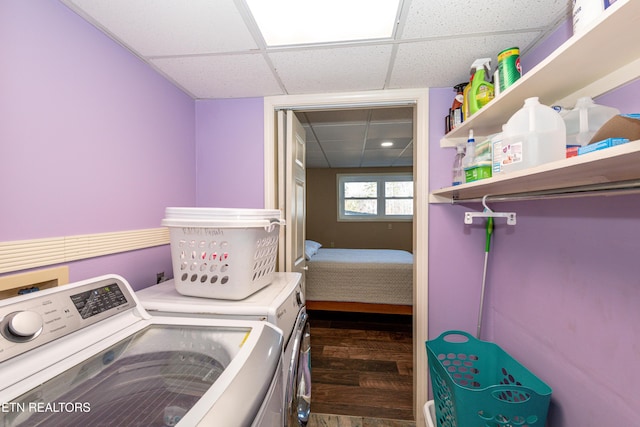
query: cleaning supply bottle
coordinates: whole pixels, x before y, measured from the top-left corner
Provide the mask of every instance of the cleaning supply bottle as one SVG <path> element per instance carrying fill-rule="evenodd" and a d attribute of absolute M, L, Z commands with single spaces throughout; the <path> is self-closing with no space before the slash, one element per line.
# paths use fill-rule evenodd
<path fill-rule="evenodd" d="M 463 165 L 463 160 L 465 156 L 465 149 L 464 145 L 457 145 L 457 152 L 453 164 L 453 172 L 452 185 L 454 186 L 462 184 L 465 182 L 464 170 Z"/>
<path fill-rule="evenodd" d="M 578 145 L 583 146 L 588 145 L 595 132 L 609 120 L 621 112 L 615 108 L 596 104 L 590 97 L 583 97 L 578 99 L 574 108 L 562 116 L 566 125 L 567 139 L 567 145 Z"/>
<path fill-rule="evenodd" d="M 462 110 L 463 118 L 463 122 L 467 120 L 470 116 L 471 115 L 469 111 L 469 103 L 470 105 L 469 97 L 471 86 L 471 81 L 467 83 L 467 84 L 463 90 L 463 101 Z"/>
<path fill-rule="evenodd" d="M 454 86 L 454 90 L 456 90 L 456 95 L 453 102 L 451 109 L 451 128 L 454 128 L 458 126 L 464 121 L 463 111 L 464 93 L 464 89 L 469 84 L 465 82 Z"/>
<path fill-rule="evenodd" d="M 471 71 L 473 75 L 470 82 L 469 98 L 469 107 L 468 109 L 469 115 L 472 115 L 494 98 L 495 95 L 494 86 L 490 81 L 491 77 L 491 58 L 481 58 L 483 59 L 478 59 L 472 64 Z"/>
<path fill-rule="evenodd" d="M 566 159 L 566 127 L 563 119 L 553 108 L 540 104 L 536 96 L 525 100 L 524 106 L 509 119 L 504 129 L 504 135 L 502 145 L 502 170 L 506 173 L 531 167 L 554 161 Z"/>
<path fill-rule="evenodd" d="M 465 151 L 465 155 L 463 159 L 463 167 L 465 175 L 464 182 L 471 182 L 471 180 L 467 180 L 467 171 L 471 170 L 474 166 L 475 158 L 475 141 L 473 133 L 473 128 L 469 132 L 469 136 L 467 142 Z"/>

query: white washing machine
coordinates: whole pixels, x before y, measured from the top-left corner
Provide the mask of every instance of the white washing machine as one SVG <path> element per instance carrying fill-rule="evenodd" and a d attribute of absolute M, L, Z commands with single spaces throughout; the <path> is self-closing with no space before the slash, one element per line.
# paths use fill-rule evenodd
<path fill-rule="evenodd" d="M 310 333 L 300 273 L 275 273 L 271 284 L 243 300 L 236 301 L 184 296 L 177 292 L 172 279 L 136 292 L 146 310 L 154 316 L 181 316 L 206 318 L 258 320 L 273 324 L 284 332 L 283 381 L 285 385 L 284 410 L 287 427 L 306 426 L 309 416 L 311 397 L 310 368 L 311 368 Z"/>
<path fill-rule="evenodd" d="M 0 426 L 205 426 L 249 426 L 272 427 L 284 422 L 281 411 L 270 413 L 267 408 L 282 405 L 282 377 L 280 361 L 283 348 L 283 337 L 279 329 L 265 322 L 204 318 L 151 317 L 142 307 L 127 282 L 119 276 L 109 275 L 0 301 Z"/>

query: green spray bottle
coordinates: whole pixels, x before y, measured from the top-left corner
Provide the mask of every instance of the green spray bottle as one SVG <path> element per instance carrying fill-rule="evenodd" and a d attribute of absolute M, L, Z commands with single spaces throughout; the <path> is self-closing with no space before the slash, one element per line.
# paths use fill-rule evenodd
<path fill-rule="evenodd" d="M 468 114 L 472 115 L 494 98 L 495 94 L 494 85 L 490 82 L 491 70 L 491 58 L 481 58 L 483 59 L 478 59 L 472 64 L 471 69 L 472 78 L 469 85 L 470 87 L 468 95 Z"/>

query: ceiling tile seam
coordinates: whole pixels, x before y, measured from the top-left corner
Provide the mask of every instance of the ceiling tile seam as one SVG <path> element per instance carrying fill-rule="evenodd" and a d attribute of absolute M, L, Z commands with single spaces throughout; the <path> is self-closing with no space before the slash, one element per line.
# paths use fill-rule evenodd
<path fill-rule="evenodd" d="M 121 45 L 129 50 L 139 57 L 150 60 L 165 59 L 173 59 L 193 57 L 228 56 L 280 53 L 301 51 L 303 52 L 321 50 L 327 50 L 339 48 L 347 48 L 390 45 L 395 46 L 427 42 L 447 41 L 453 39 L 459 39 L 503 35 L 529 33 L 542 33 L 541 38 L 548 34 L 549 27 L 537 27 L 535 28 L 508 30 L 492 32 L 485 32 L 449 35 L 397 40 L 377 40 L 356 42 L 330 43 L 318 45 L 301 45 L 293 47 L 263 48 L 243 50 L 189 54 L 153 55 L 143 56 L 127 47 L 122 42 L 118 41 Z"/>
<path fill-rule="evenodd" d="M 312 123 L 309 119 L 305 112 L 301 113 L 304 114 L 306 120 L 309 125 L 310 130 L 318 144 L 327 164 L 331 169 L 331 164 L 325 152 L 324 148 L 313 127 Z"/>
<path fill-rule="evenodd" d="M 267 46 L 266 42 L 248 6 L 244 0 L 234 0 L 234 3 L 238 12 L 240 15 L 247 29 L 251 35 L 254 41 L 261 51 L 265 50 Z"/>
<path fill-rule="evenodd" d="M 396 24 L 394 30 L 393 37 L 394 41 L 400 39 L 405 27 L 407 18 L 409 14 L 411 0 L 400 0 L 398 11 L 396 18 Z"/>
<path fill-rule="evenodd" d="M 505 35 L 529 33 L 536 33 L 548 31 L 548 27 L 535 27 L 533 28 L 527 28 L 523 29 L 517 28 L 508 30 L 465 33 L 460 33 L 427 37 L 409 38 L 397 41 L 398 44 L 427 42 L 436 41 L 448 41 L 452 39 L 461 39 L 481 37 L 487 37 Z"/>
<path fill-rule="evenodd" d="M 382 89 L 389 89 L 397 56 L 398 48 L 399 50 L 399 45 L 393 45 L 392 49 L 388 64 L 385 78 Z"/>
<path fill-rule="evenodd" d="M 179 83 L 172 77 L 159 68 L 154 64 L 148 61 L 144 61 L 146 65 L 150 67 L 157 73 L 167 80 L 180 90 L 190 97 L 195 100 L 197 99 L 201 99 L 181 84 Z"/>
<path fill-rule="evenodd" d="M 150 55 L 145 57 L 146 59 L 151 60 L 176 59 L 187 58 L 202 58 L 218 56 L 220 57 L 229 56 L 252 55 L 264 54 L 266 52 L 264 50 L 256 49 L 249 49 L 251 50 L 239 51 L 211 52 L 201 53 L 176 54 L 164 55 Z"/>
<path fill-rule="evenodd" d="M 264 52 L 262 56 L 268 67 L 283 93 L 284 94 L 289 94 L 289 91 L 288 91 L 277 70 L 267 52 Z"/>
<path fill-rule="evenodd" d="M 402 2 L 401 10 L 399 15 L 398 20 L 395 37 L 395 40 L 401 40 L 406 24 L 409 15 L 411 3 L 412 0 L 401 0 Z"/>
<path fill-rule="evenodd" d="M 385 78 L 382 89 L 389 89 L 390 84 L 400 43 L 401 43 L 402 37 L 410 11 L 411 4 L 411 0 L 401 0 L 402 4 L 398 20 L 398 26 L 397 24 L 395 39 L 397 43 L 393 45 L 386 72 Z"/>
<path fill-rule="evenodd" d="M 541 30 L 541 34 L 535 39 L 525 49 L 521 50 L 521 56 L 534 49 L 542 42 L 547 39 L 547 37 L 558 29 L 568 20 L 571 18 L 571 13 L 569 9 L 568 9 L 566 14 L 558 17 L 553 23 L 549 25 L 543 30 Z"/>
<path fill-rule="evenodd" d="M 413 150 L 413 137 L 410 142 L 407 145 L 396 158 L 394 162 L 393 162 L 391 166 L 396 166 L 398 161 L 402 158 L 403 154 L 411 147 L 412 152 Z"/>
<path fill-rule="evenodd" d="M 370 127 L 372 115 L 372 111 L 370 109 L 367 114 L 367 116 L 364 134 L 362 148 L 360 158 L 359 166 L 362 167 L 365 159 L 366 146 L 367 146 L 368 135 Z"/>

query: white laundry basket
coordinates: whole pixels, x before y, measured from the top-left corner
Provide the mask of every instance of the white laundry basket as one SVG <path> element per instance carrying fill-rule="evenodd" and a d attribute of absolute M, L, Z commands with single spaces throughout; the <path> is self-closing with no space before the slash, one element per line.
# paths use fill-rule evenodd
<path fill-rule="evenodd" d="M 426 427 L 437 427 L 435 419 L 435 408 L 434 401 L 432 400 L 426 403 L 423 408 L 423 411 L 426 423 Z"/>
<path fill-rule="evenodd" d="M 162 225 L 169 227 L 174 281 L 177 291 L 184 295 L 220 299 L 238 300 L 243 299 L 271 283 L 278 251 L 279 227 L 284 224 L 279 210 L 211 208 L 184 208 L 172 207 L 166 209 Z"/>

